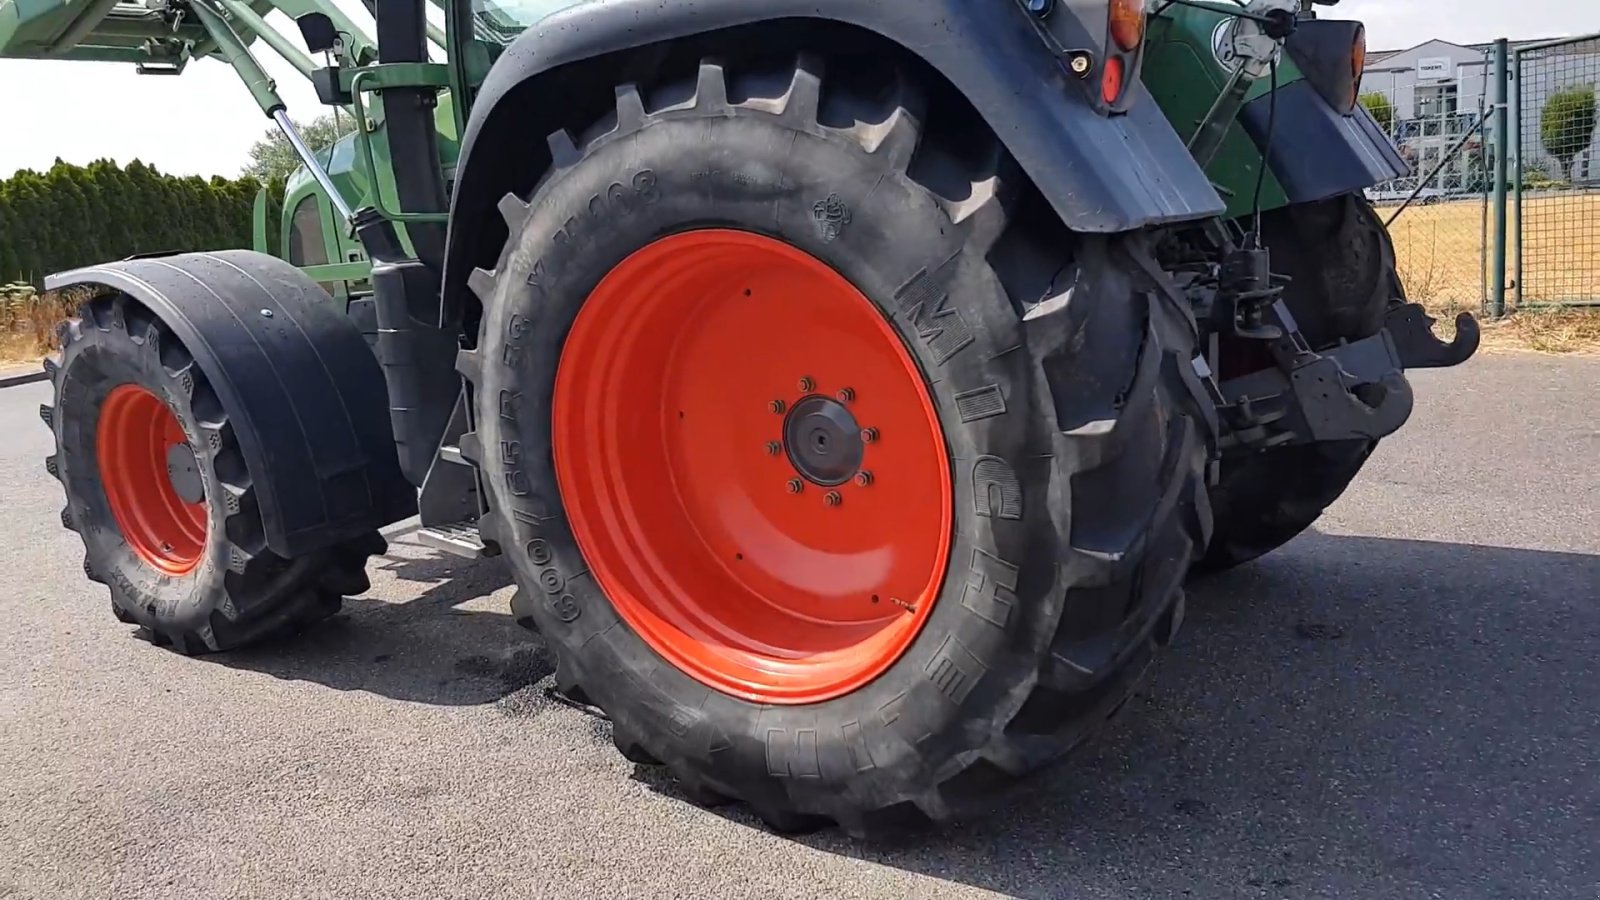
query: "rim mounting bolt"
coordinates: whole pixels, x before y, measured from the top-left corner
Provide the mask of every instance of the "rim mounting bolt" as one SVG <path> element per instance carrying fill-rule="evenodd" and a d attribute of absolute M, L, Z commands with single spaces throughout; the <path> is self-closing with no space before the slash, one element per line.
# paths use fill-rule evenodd
<path fill-rule="evenodd" d="M 798 389 L 804 393 L 808 393 L 815 389 L 815 382 L 810 376 L 800 378 L 798 385 Z"/>
<path fill-rule="evenodd" d="M 780 399 L 775 399 L 770 402 L 768 406 L 769 410 L 774 414 L 782 414 L 786 408 L 785 402 Z"/>
<path fill-rule="evenodd" d="M 856 396 L 855 391 L 851 387 L 846 387 L 837 392 L 837 399 L 842 403 L 850 403 L 854 401 Z"/>
<path fill-rule="evenodd" d="M 878 440 L 879 436 L 879 430 L 873 427 L 869 427 L 862 430 L 860 434 L 860 439 L 865 443 L 872 443 Z"/>
<path fill-rule="evenodd" d="M 842 502 L 842 495 L 837 491 L 829 491 L 824 498 L 826 505 L 830 507 L 838 507 Z"/>
<path fill-rule="evenodd" d="M 855 483 L 859 486 L 864 488 L 872 485 L 874 481 L 873 473 L 869 471 L 863 470 L 855 475 Z"/>
<path fill-rule="evenodd" d="M 798 478 L 788 480 L 787 485 L 787 489 L 790 494 L 799 494 L 803 489 L 803 482 Z"/>
<path fill-rule="evenodd" d="M 766 443 L 766 451 L 769 455 L 776 456 L 782 451 L 782 445 L 776 441 L 770 441 Z"/>

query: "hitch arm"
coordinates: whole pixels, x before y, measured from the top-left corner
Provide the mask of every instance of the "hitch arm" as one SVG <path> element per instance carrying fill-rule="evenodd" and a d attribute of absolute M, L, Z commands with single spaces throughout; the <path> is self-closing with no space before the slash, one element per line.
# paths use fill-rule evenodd
<path fill-rule="evenodd" d="M 209 0 L 193 0 L 191 8 L 217 47 L 217 55 L 227 61 L 239 75 L 262 111 L 278 125 L 303 163 L 347 223 L 353 218 L 353 209 L 340 193 L 325 169 L 305 143 L 286 113 L 286 105 L 277 92 L 274 80 L 268 75 L 218 9 L 212 7 Z"/>

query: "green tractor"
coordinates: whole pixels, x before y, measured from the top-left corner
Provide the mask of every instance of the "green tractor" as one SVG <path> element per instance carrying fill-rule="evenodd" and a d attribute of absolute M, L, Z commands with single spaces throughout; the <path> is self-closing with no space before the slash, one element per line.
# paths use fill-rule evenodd
<path fill-rule="evenodd" d="M 516 578 L 512 614 L 549 645 L 562 695 L 605 713 L 621 754 L 666 768 L 696 802 L 742 801 L 783 832 L 835 823 L 858 837 L 980 813 L 1004 787 L 1065 756 L 1116 712 L 1183 622 L 1185 579 L 1266 553 L 1309 526 L 1413 408 L 1405 369 L 1460 364 L 1477 349 L 1470 316 L 1447 345 L 1403 294 L 1385 232 L 1361 192 L 1406 168 L 1355 98 L 1365 44 L 1360 23 L 1322 19 L 1298 0 L 1255 0 L 1248 7 L 1202 0 L 742 0 L 436 1 L 445 27 L 430 26 L 423 0 L 374 0 L 375 40 L 321 0 L 0 0 L 0 55 L 126 61 L 165 74 L 207 55 L 230 63 L 305 163 L 284 207 L 285 261 L 246 249 L 112 261 L 52 276 L 46 286 L 93 289 L 49 370 L 55 399 L 40 411 L 57 444 L 45 467 L 64 485 L 63 524 L 83 538 L 86 576 L 108 587 L 116 617 L 185 654 L 227 650 L 313 624 L 368 587 L 365 567 L 388 525 L 418 516 L 422 541 L 467 558 L 498 557 Z M 249 48 L 259 39 L 308 76 L 323 103 L 349 110 L 353 133 L 319 154 L 306 148 Z M 296 21 L 305 50 L 262 20 L 275 9 Z"/>

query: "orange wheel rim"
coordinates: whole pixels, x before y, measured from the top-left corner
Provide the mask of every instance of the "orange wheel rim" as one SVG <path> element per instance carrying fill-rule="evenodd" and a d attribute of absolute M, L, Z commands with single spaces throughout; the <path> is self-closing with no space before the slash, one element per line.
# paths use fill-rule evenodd
<path fill-rule="evenodd" d="M 952 492 L 946 443 L 925 382 L 902 341 L 869 299 L 821 261 L 780 241 L 740 231 L 703 230 L 662 238 L 640 249 L 611 271 L 584 304 L 563 349 L 553 400 L 555 470 L 569 522 L 594 576 L 624 620 L 660 655 L 707 686 L 757 702 L 794 705 L 835 698 L 868 683 L 902 656 L 931 613 L 950 551 Z"/>
<path fill-rule="evenodd" d="M 114 389 L 102 404 L 97 435 L 97 449 L 101 479 L 113 517 L 129 547 L 146 563 L 165 573 L 180 575 L 190 572 L 200 563 L 209 520 L 203 497 L 189 503 L 175 486 L 171 467 L 188 468 L 188 483 L 200 490 L 192 451 L 176 417 L 160 398 L 143 387 L 126 383 Z"/>

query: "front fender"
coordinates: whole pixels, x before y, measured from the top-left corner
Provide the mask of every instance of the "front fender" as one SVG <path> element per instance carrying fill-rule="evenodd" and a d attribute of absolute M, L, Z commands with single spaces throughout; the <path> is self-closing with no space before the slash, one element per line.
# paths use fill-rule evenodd
<path fill-rule="evenodd" d="M 337 312 L 327 294 L 296 268 L 275 258 L 250 251 L 235 250 L 113 262 L 57 274 L 45 280 L 49 291 L 76 285 L 97 285 L 124 293 L 148 309 L 173 331 L 193 357 L 225 408 L 257 492 L 268 547 L 290 559 L 347 540 L 416 514 L 416 490 L 401 476 L 389 422 L 386 390 L 379 364 L 355 324 Z"/>
<path fill-rule="evenodd" d="M 543 78 L 570 64 L 608 54 L 736 26 L 776 20 L 824 20 L 864 29 L 906 49 L 938 71 L 969 99 L 1069 228 L 1086 232 L 1119 232 L 1153 224 L 1220 215 L 1225 205 L 1142 85 L 1130 87 L 1138 94 L 1126 115 L 1101 116 L 1015 3 L 989 0 L 781 0 L 753 3 L 748 0 L 594 0 L 570 6 L 542 20 L 520 35 L 495 62 L 476 99 L 463 135 L 458 180 L 452 201 L 452 228 L 476 228 L 454 213 L 464 207 L 475 209 L 498 186 L 479 182 L 495 177 L 473 167 L 474 151 L 486 142 L 504 141 L 515 132 L 514 114 L 502 113 L 503 102 L 516 92 L 516 107 L 562 105 L 563 97 L 554 78 Z M 459 282 L 461 245 L 472 240 L 452 233 L 448 283 Z"/>

